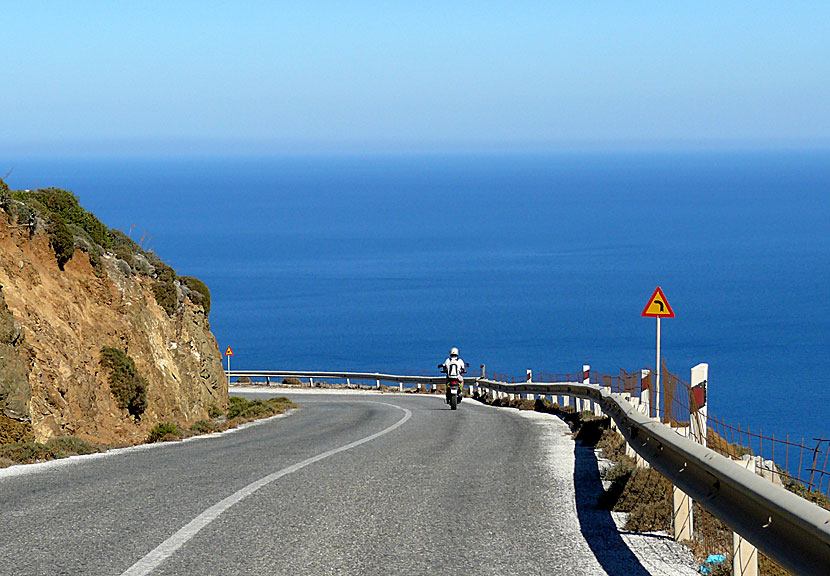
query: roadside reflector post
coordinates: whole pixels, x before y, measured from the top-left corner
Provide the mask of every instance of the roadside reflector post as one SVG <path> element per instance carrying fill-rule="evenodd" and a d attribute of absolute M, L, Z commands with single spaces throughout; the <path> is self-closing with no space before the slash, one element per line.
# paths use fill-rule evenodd
<path fill-rule="evenodd" d="M 698 443 L 707 447 L 708 425 L 708 407 L 707 398 L 708 376 L 708 364 L 702 362 L 691 369 L 691 400 L 690 404 L 691 414 L 691 430 L 693 439 Z"/>
<path fill-rule="evenodd" d="M 647 370 L 641 370 L 640 374 L 641 386 L 641 392 L 640 396 L 644 415 L 650 418 L 652 417 L 650 395 L 650 379 L 651 371 L 646 369 Z"/>
<path fill-rule="evenodd" d="M 532 382 L 532 370 L 527 368 L 526 373 L 526 382 L 529 384 L 533 383 Z M 535 394 L 529 393 L 527 393 L 526 397 L 530 400 L 535 400 Z"/>

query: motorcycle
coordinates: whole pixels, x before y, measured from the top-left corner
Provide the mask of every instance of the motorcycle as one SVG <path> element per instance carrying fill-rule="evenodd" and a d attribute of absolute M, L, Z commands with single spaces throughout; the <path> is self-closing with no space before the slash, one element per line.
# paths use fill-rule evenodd
<path fill-rule="evenodd" d="M 459 403 L 461 403 L 463 395 L 463 381 L 460 377 L 456 377 L 448 377 L 447 384 L 446 401 L 450 406 L 451 410 L 456 410 Z M 442 372 L 446 373 L 446 367 L 442 364 L 437 365 Z M 469 368 L 469 363 L 465 365 Z"/>

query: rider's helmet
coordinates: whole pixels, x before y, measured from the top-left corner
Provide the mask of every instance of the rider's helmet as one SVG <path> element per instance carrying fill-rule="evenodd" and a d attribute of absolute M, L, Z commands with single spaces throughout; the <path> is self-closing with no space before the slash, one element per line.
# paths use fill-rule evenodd
<path fill-rule="evenodd" d="M 450 357 L 457 357 L 459 356 L 459 352 L 458 348 L 454 347 L 450 349 Z"/>

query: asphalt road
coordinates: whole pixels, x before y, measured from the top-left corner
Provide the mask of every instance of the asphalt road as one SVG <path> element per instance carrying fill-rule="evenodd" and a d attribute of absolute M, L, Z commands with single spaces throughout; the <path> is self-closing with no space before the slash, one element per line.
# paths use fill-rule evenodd
<path fill-rule="evenodd" d="M 439 398 L 407 395 L 300 395 L 293 398 L 303 407 L 289 415 L 219 436 L 112 453 L 103 456 L 0 471 L 0 575 L 153 575 L 496 574 L 648 575 L 676 573 L 655 571 L 628 549 L 608 514 L 593 507 L 600 484 L 592 451 L 575 446 L 564 423 L 554 418 L 533 418 L 467 401 L 454 413 Z"/>

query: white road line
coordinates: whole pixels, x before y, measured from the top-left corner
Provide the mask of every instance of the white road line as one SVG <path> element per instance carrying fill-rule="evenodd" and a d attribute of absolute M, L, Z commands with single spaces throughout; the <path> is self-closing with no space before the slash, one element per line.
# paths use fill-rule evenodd
<path fill-rule="evenodd" d="M 376 433 L 345 445 L 310 458 L 262 478 L 250 484 L 210 507 L 195 518 L 124 572 L 121 576 L 146 576 L 197 534 L 202 529 L 235 504 L 241 501 L 269 483 L 331 456 L 351 449 L 376 439 L 398 428 L 408 421 L 412 415 L 410 410 L 387 403 L 370 402 L 374 404 L 381 404 L 401 410 L 405 413 L 403 418 L 387 428 Z"/>

